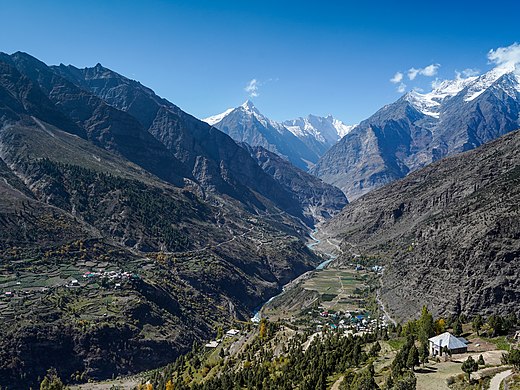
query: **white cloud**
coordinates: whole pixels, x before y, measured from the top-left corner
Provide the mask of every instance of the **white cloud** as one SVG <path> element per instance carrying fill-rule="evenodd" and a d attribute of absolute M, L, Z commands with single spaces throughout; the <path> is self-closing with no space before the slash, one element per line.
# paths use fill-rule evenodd
<path fill-rule="evenodd" d="M 414 80 L 419 72 L 419 69 L 414 68 L 410 68 L 407 73 L 410 80 Z"/>
<path fill-rule="evenodd" d="M 469 68 L 465 69 L 461 72 L 462 76 L 466 78 L 471 77 L 477 76 L 480 74 L 480 70 L 473 68 Z"/>
<path fill-rule="evenodd" d="M 515 68 L 520 62 L 520 44 L 514 42 L 512 45 L 505 47 L 501 47 L 494 50 L 493 49 L 488 52 L 488 58 L 490 62 L 495 64 L 499 67 L 504 68 Z"/>
<path fill-rule="evenodd" d="M 431 64 L 422 69 L 420 73 L 425 76 L 430 77 L 432 77 L 437 74 L 437 72 L 440 66 L 439 64 Z"/>
<path fill-rule="evenodd" d="M 262 85 L 257 79 L 253 78 L 248 83 L 244 89 L 249 95 L 249 97 L 253 98 L 259 96 L 259 87 Z"/>
<path fill-rule="evenodd" d="M 422 75 L 428 77 L 432 77 L 436 75 L 438 70 L 441 66 L 438 64 L 432 64 L 422 68 L 416 68 L 412 67 L 406 72 L 409 80 L 413 81 L 418 75 Z M 407 86 L 403 81 L 405 76 L 403 72 L 397 71 L 394 75 L 389 81 L 394 84 L 398 84 L 395 90 L 399 93 L 405 93 Z"/>
<path fill-rule="evenodd" d="M 395 74 L 390 80 L 391 83 L 397 84 L 402 82 L 404 76 L 402 72 L 396 72 Z"/>
<path fill-rule="evenodd" d="M 418 69 L 413 67 L 409 69 L 407 73 L 408 77 L 410 80 L 414 80 L 417 76 L 418 75 L 422 75 L 428 77 L 432 77 L 436 75 L 439 68 L 440 68 L 440 64 L 432 64 L 422 68 L 418 68 Z"/>

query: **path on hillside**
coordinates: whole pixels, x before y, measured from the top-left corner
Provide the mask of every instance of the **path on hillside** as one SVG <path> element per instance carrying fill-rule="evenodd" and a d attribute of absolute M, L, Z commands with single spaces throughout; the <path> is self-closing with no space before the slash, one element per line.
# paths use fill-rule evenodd
<path fill-rule="evenodd" d="M 504 371 L 497 374 L 491 379 L 489 390 L 499 390 L 501 382 L 507 377 L 512 374 L 512 370 L 510 369 L 505 371 Z"/>
<path fill-rule="evenodd" d="M 386 310 L 385 306 L 381 298 L 380 297 L 380 290 L 378 289 L 376 293 L 376 300 L 380 307 L 385 317 L 395 326 L 397 326 L 397 323 L 390 315 Z"/>

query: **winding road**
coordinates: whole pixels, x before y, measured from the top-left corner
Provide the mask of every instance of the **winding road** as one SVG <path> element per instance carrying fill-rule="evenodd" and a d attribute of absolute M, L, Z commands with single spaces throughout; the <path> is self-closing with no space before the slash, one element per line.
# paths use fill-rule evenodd
<path fill-rule="evenodd" d="M 512 370 L 510 369 L 505 371 L 504 371 L 497 374 L 491 379 L 489 390 L 498 390 L 500 389 L 500 385 L 504 379 L 511 375 L 512 374 Z M 504 386 L 504 390 L 508 390 L 505 388 Z"/>

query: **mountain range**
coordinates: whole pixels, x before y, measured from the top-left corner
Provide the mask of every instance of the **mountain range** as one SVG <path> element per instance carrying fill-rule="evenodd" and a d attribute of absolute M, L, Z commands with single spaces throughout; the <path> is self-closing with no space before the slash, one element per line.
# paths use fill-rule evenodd
<path fill-rule="evenodd" d="M 483 75 L 440 82 L 430 93 L 410 92 L 359 124 L 351 127 L 331 117 L 311 116 L 278 123 L 261 114 L 251 101 L 201 122 L 147 87 L 99 64 L 82 70 L 71 65 L 50 66 L 23 52 L 0 54 L 0 260 L 0 318 L 4 327 L 0 340 L 0 383 L 14 389 L 35 386 L 49 367 L 60 367 L 60 374 L 77 382 L 146 370 L 166 364 L 223 325 L 247 319 L 258 306 L 282 290 L 282 286 L 324 261 L 306 246 L 310 230 L 320 223 L 320 235 L 341 241 L 340 264 L 360 261 L 384 266 L 379 297 L 395 319 L 409 319 L 425 304 L 437 315 L 518 312 L 519 202 L 520 132 L 519 114 L 520 80 L 515 69 L 499 67 Z"/>
<path fill-rule="evenodd" d="M 304 240 L 313 221 L 299 196 L 262 169 L 257 159 L 225 134 L 186 113 L 146 87 L 99 65 L 84 69 L 61 65 L 50 67 L 30 55 L 20 52 L 9 55 L 0 53 L 0 265 L 0 316 L 4 328 L 0 341 L 0 383 L 19 389 L 36 384 L 50 366 L 59 367 L 62 375 L 85 378 L 102 378 L 149 369 L 169 362 L 213 331 L 215 325 L 249 317 L 253 309 L 278 291 L 287 282 L 316 265 L 321 260 L 306 247 Z M 328 204 L 340 208 L 347 200 L 337 189 L 330 195 L 339 199 Z M 319 199 L 333 187 L 316 180 Z"/>
<path fill-rule="evenodd" d="M 244 142 L 252 146 L 260 146 L 284 158 L 300 169 L 308 170 L 315 164 L 322 155 L 344 135 L 350 131 L 354 126 L 349 126 L 330 116 L 324 118 L 312 115 L 308 117 L 285 121 L 281 123 L 270 119 L 261 113 L 254 105 L 252 101 L 248 100 L 239 107 L 229 109 L 220 114 L 204 119 L 204 121 L 229 135 L 238 142 Z"/>
<path fill-rule="evenodd" d="M 374 189 L 403 177 L 415 170 L 444 157 L 472 149 L 518 128 L 520 124 L 519 116 L 520 108 L 520 78 L 513 67 L 499 66 L 482 75 L 443 81 L 437 84 L 431 93 L 409 92 L 393 103 L 382 108 L 369 118 L 363 121 L 321 157 L 318 163 L 311 169 L 311 173 L 342 189 L 351 201 Z"/>

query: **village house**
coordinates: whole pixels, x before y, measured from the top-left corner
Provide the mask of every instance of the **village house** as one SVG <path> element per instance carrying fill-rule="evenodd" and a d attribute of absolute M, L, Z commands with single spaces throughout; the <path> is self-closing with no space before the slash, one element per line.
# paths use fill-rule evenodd
<path fill-rule="evenodd" d="M 240 332 L 239 330 L 235 329 L 231 329 L 226 332 L 226 336 L 231 337 L 238 335 Z"/>
<path fill-rule="evenodd" d="M 429 348 L 431 355 L 435 356 L 438 355 L 442 356 L 442 354 L 444 347 L 447 347 L 451 354 L 466 353 L 467 351 L 467 341 L 461 337 L 459 338 L 455 336 L 448 332 L 446 332 L 434 337 L 429 339 Z"/>

